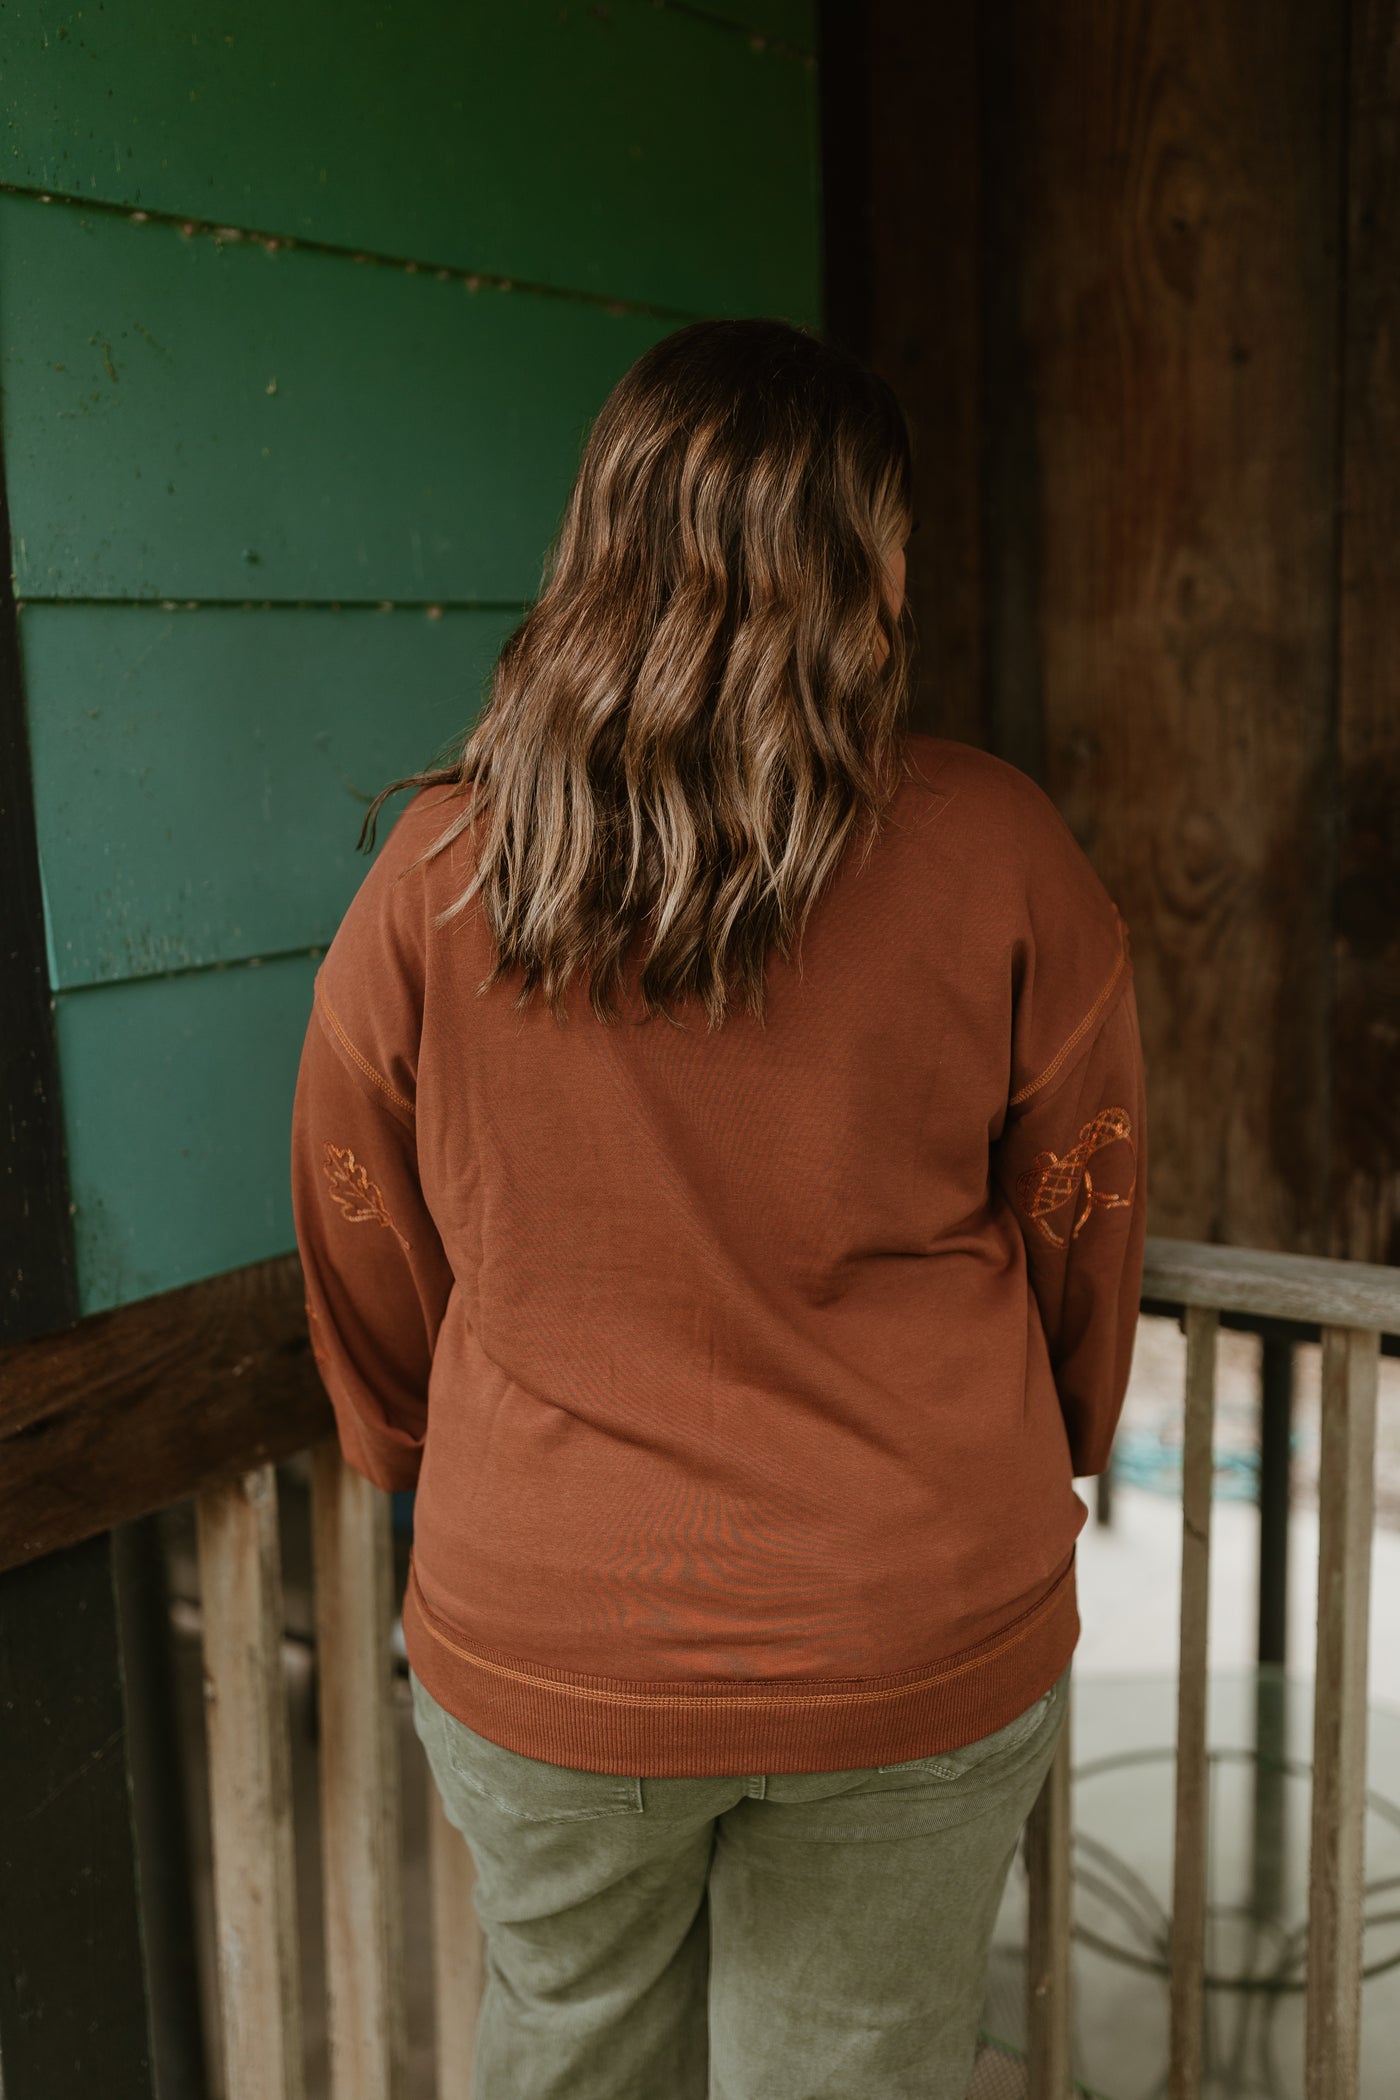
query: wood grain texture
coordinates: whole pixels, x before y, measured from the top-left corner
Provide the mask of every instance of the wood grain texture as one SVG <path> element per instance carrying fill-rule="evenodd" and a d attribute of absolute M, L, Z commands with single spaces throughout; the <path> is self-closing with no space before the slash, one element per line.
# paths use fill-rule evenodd
<path fill-rule="evenodd" d="M 510 6 L 453 6 L 450 0 L 421 0 L 410 16 L 377 9 L 284 8 L 274 0 L 243 0 L 235 26 L 213 0 L 146 0 L 137 20 L 52 0 L 35 0 L 9 28 L 6 43 L 7 182 L 242 227 L 688 311 L 812 311 L 818 267 L 813 183 L 815 75 L 804 53 L 710 17 L 706 7 L 656 8 L 647 0 L 511 0 Z M 812 9 L 801 0 L 750 0 L 732 11 L 773 36 L 810 38 Z"/>
<path fill-rule="evenodd" d="M 1377 1333 L 1333 1328 L 1323 1334 L 1317 1615 L 1304 2058 L 1306 2100 L 1354 2100 L 1360 2089 L 1361 2000 L 1364 1917 L 1368 1659 L 1379 1350 Z"/>
<path fill-rule="evenodd" d="M 1125 0 L 1070 14 L 1046 0 L 1013 0 L 1015 117 L 1024 154 L 1021 304 L 1033 396 L 1046 784 L 1131 926 L 1155 1132 L 1153 1230 L 1303 1252 L 1326 1252 L 1328 1085 L 1325 1020 L 1329 981 L 1328 828 L 1337 554 L 1337 347 L 1343 50 L 1335 16 L 1323 7 L 1272 9 L 1177 0 L 1144 11 Z"/>
<path fill-rule="evenodd" d="M 1072 1819 L 1071 1758 L 1073 1678 L 1067 1688 L 1065 1714 L 1053 1761 L 1027 1822 L 1024 1841 L 1028 1881 L 1027 2020 L 1027 2100 L 1063 2100 L 1071 2091 L 1072 1996 L 1071 1961 L 1072 1892 L 1071 1869 Z"/>
<path fill-rule="evenodd" d="M 1183 1436 L 1182 1525 L 1170 1959 L 1169 2076 L 1171 2100 L 1198 2100 L 1202 2089 L 1204 2031 L 1209 1788 L 1207 1750 L 1209 1589 L 1218 1316 L 1214 1310 L 1192 1305 L 1186 1312 L 1186 1375 Z"/>
<path fill-rule="evenodd" d="M 983 570 L 988 548 L 981 526 L 986 494 L 983 423 L 986 282 L 979 237 L 989 157 L 978 146 L 984 111 L 979 98 L 979 42 L 985 18 L 973 8 L 918 8 L 882 1 L 870 12 L 873 278 L 871 357 L 904 403 L 914 445 L 916 530 L 908 546 L 908 596 L 917 644 L 912 726 L 979 745 L 988 742 Z"/>
<path fill-rule="evenodd" d="M 1331 1046 L 1332 1073 L 1331 1252 L 1373 1262 L 1400 1263 L 1400 681 L 1400 384 L 1396 346 L 1400 339 L 1400 4 L 1395 0 L 1355 0 L 1348 13 L 1352 32 L 1341 398 L 1342 466 L 1334 995 Z"/>
<path fill-rule="evenodd" d="M 390 1640 L 396 1605 L 389 1497 L 345 1464 L 336 1438 L 329 1438 L 312 1450 L 311 1468 L 318 1676 L 323 1908 L 331 2085 L 333 2100 L 405 2100 L 407 2047 L 404 2007 L 402 1850 L 397 1731 L 393 1698 L 394 1663 Z"/>
<path fill-rule="evenodd" d="M 1040 603 L 1048 584 L 1044 548 L 1045 465 L 1040 452 L 1038 346 L 1032 337 L 1026 298 L 1030 243 L 1038 236 L 1037 204 L 1028 191 L 1043 175 L 1035 158 L 1046 142 L 1024 119 L 1023 97 L 1048 92 L 1057 108 L 1045 111 L 1044 123 L 1063 122 L 1068 83 L 1025 82 L 1024 9 L 1006 0 L 977 12 L 978 151 L 982 197 L 977 233 L 978 357 L 975 425 L 979 442 L 976 516 L 981 556 L 977 610 L 980 619 L 982 699 L 979 741 L 1044 785 L 1046 721 Z"/>
<path fill-rule="evenodd" d="M 83 1321 L 68 1331 L 0 1351 L 0 1569 L 12 1568 L 101 1533 L 117 1523 L 166 1507 L 210 1485 L 304 1449 L 334 1432 L 334 1416 L 313 1362 L 306 1331 L 300 1263 L 290 1255 Z"/>
<path fill-rule="evenodd" d="M 228 2100 L 304 2100 L 305 2093 L 287 1711 L 282 1659 L 283 1618 L 275 1468 L 264 1464 L 229 1482 L 202 1490 L 197 1507 L 206 1723 L 224 2088 Z"/>
<path fill-rule="evenodd" d="M 434 2025 L 437 2066 L 436 2100 L 470 2100 L 477 2023 L 485 1976 L 484 1936 L 473 1899 L 475 1866 L 465 1838 L 448 1819 L 432 1771 L 425 1761 L 424 1771 L 427 1790 L 434 1988 Z"/>
<path fill-rule="evenodd" d="M 28 605 L 21 618 L 36 810 L 54 985 L 65 990 L 328 945 L 372 861 L 355 850 L 365 805 L 390 780 L 426 766 L 475 719 L 500 646 L 519 615 L 508 612 L 282 608 L 275 609 Z M 380 846 L 403 804 L 396 802 L 379 819 Z"/>
<path fill-rule="evenodd" d="M 978 42 L 986 20 L 977 10 L 920 7 L 907 0 L 837 0 L 823 10 L 823 48 L 832 55 L 823 77 L 824 191 L 828 329 L 891 383 L 905 410 L 914 447 L 916 532 L 909 542 L 906 595 L 917 642 L 913 727 L 985 745 L 982 567 L 984 332 L 980 221 L 989 169 L 981 133 Z"/>
<path fill-rule="evenodd" d="M 1144 1300 L 1169 1305 L 1216 1307 L 1223 1311 L 1313 1323 L 1331 1323 L 1400 1334 L 1400 1268 L 1388 1266 L 1199 1243 L 1149 1235 L 1146 1244 L 1142 1293 Z"/>

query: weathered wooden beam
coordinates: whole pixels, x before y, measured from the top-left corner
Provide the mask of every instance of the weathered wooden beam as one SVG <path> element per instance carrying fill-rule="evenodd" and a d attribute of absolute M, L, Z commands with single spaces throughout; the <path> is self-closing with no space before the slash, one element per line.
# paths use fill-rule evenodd
<path fill-rule="evenodd" d="M 1142 1295 L 1145 1300 L 1329 1325 L 1350 1326 L 1400 1335 L 1400 1268 L 1149 1236 L 1146 1243 Z"/>
<path fill-rule="evenodd" d="M 318 1674 L 322 1864 L 331 2087 L 334 2100 L 400 2100 L 406 2090 L 399 1773 L 390 1635 L 396 1606 L 389 1496 L 345 1464 L 336 1438 L 318 1443 L 311 1456 Z"/>
<path fill-rule="evenodd" d="M 1191 1305 L 1186 1314 L 1187 1349 L 1183 1457 L 1181 1583 L 1175 1782 L 1174 1856 L 1170 1956 L 1170 2100 L 1199 2100 L 1202 2082 L 1209 1786 L 1207 1752 L 1209 1574 L 1218 1317 L 1214 1309 Z"/>
<path fill-rule="evenodd" d="M 305 2084 L 287 1709 L 282 1657 L 283 1613 L 275 1468 L 265 1465 L 199 1495 L 197 1513 L 217 1952 L 225 2084 L 228 2100 L 304 2100 Z"/>
<path fill-rule="evenodd" d="M 1395 346 L 1400 337 L 1400 78 L 1395 0 L 1357 0 L 1333 16 L 1339 43 L 1350 32 L 1350 71 L 1345 110 L 1347 166 L 1345 221 L 1336 231 L 1345 262 L 1344 296 L 1338 313 L 1341 365 L 1335 413 L 1342 448 L 1334 507 L 1338 534 L 1336 755 L 1327 793 L 1335 856 L 1332 907 L 1333 987 L 1329 1052 L 1332 1081 L 1329 1183 L 1332 1252 L 1375 1262 L 1400 1262 L 1400 1089 L 1396 1085 L 1396 1046 L 1400 1036 L 1400 713 L 1396 703 L 1395 665 L 1400 652 L 1400 393 L 1395 374 Z"/>
<path fill-rule="evenodd" d="M 1304 2066 L 1306 2100 L 1355 2100 L 1359 2092 L 1367 1735 L 1367 1680 L 1379 1353 L 1378 1334 L 1331 1328 L 1323 1336 L 1319 1497 L 1319 1549 Z"/>
<path fill-rule="evenodd" d="M 0 1569 L 19 1565 L 158 1509 L 256 1466 L 290 1456 L 333 1433 L 334 1421 L 307 1340 L 300 1263 L 290 1254 L 82 1321 L 66 1331 L 0 1351 Z"/>

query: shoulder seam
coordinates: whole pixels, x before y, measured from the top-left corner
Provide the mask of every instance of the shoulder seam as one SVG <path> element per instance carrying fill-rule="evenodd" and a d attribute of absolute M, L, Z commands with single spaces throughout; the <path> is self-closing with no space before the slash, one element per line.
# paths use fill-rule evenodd
<path fill-rule="evenodd" d="M 1127 963 L 1124 922 L 1114 907 L 1119 939 L 1119 952 L 1113 970 L 1088 1011 L 1051 1061 L 1040 1074 L 1009 1097 L 1008 1108 L 1017 1106 L 1039 1091 L 1053 1079 L 1103 1011 L 1121 978 Z"/>
<path fill-rule="evenodd" d="M 347 1055 L 368 1080 L 398 1107 L 411 1116 L 416 1115 L 415 1105 L 401 1094 L 362 1055 L 351 1040 L 331 1005 L 318 976 L 315 987 L 315 997 L 321 1008 L 328 1024 Z"/>

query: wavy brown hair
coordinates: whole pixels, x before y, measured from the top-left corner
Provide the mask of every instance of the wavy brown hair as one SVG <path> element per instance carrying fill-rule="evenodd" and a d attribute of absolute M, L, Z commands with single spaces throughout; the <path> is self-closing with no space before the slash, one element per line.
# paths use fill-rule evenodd
<path fill-rule="evenodd" d="M 474 879 L 438 919 L 450 920 L 479 894 L 496 956 L 482 993 L 509 970 L 521 973 L 520 1007 L 538 987 L 560 1021 L 571 976 L 586 976 L 596 1018 L 612 1022 L 633 939 L 649 936 L 637 981 L 646 1020 L 693 996 L 716 1028 L 735 984 L 761 1024 L 769 948 L 791 963 L 811 909 L 862 827 L 868 853 L 900 781 L 912 655 L 907 613 L 891 611 L 887 562 L 911 530 L 911 455 L 907 424 L 892 390 L 854 358 L 805 329 L 774 319 L 718 319 L 687 324 L 648 349 L 617 383 L 593 423 L 535 603 L 500 651 L 485 706 L 451 762 L 395 782 L 372 801 L 360 839 L 372 845 L 379 805 L 402 788 L 457 785 L 465 803 L 417 866 L 478 823 Z"/>

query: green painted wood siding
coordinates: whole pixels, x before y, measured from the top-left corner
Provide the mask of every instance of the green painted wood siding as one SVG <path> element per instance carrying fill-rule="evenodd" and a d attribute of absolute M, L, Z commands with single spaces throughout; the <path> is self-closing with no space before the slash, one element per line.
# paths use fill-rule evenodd
<path fill-rule="evenodd" d="M 45 882 L 51 983 L 62 991 L 327 945 L 366 862 L 356 856 L 354 815 L 386 781 L 431 764 L 474 712 L 515 612 L 293 608 L 253 616 L 235 607 L 27 605 L 19 622 L 40 835 L 63 846 L 46 857 Z"/>
<path fill-rule="evenodd" d="M 0 196 L 0 282 L 6 295 L 0 357 L 17 594 L 38 597 L 526 601 L 538 586 L 542 553 L 572 478 L 586 424 L 619 373 L 676 322 L 585 302 L 357 265 L 342 256 L 186 237 L 177 229 Z"/>
<path fill-rule="evenodd" d="M 98 1311 L 290 1248 L 286 1160 L 292 1084 L 317 961 L 366 866 L 354 850 L 366 801 L 390 777 L 429 762 L 454 742 L 479 709 L 500 644 L 531 600 L 588 423 L 611 385 L 647 344 L 695 314 L 766 312 L 821 322 L 814 10 L 802 0 L 740 0 L 712 7 L 526 1 L 393 11 L 153 3 L 139 14 L 22 3 L 9 10 L 0 231 L 0 409 L 82 1309 Z"/>
<path fill-rule="evenodd" d="M 650 0 L 466 0 L 401 8 L 246 0 L 234 10 L 207 0 L 145 0 L 139 9 L 10 4 L 2 94 L 17 116 L 3 179 L 53 193 L 109 202 L 686 311 L 808 308 L 818 260 L 811 8 L 781 1 L 724 11 L 798 30 L 807 50 L 769 44 L 698 8 L 658 7 Z"/>

